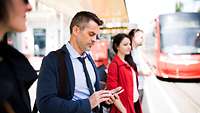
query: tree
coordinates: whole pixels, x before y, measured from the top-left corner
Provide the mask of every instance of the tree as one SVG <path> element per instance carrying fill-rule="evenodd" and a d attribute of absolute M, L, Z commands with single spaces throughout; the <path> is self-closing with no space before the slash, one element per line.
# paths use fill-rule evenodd
<path fill-rule="evenodd" d="M 182 2 L 178 1 L 177 3 L 176 1 L 176 7 L 175 5 L 176 9 L 176 12 L 181 12 L 183 8 L 183 6 L 184 6 Z"/>

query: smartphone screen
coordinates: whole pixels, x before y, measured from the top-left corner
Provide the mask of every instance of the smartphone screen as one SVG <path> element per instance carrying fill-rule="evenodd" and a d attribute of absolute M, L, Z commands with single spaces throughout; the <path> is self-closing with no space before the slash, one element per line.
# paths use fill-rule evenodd
<path fill-rule="evenodd" d="M 119 94 L 123 92 L 125 90 L 120 87 L 118 87 L 114 89 L 110 92 L 113 94 Z"/>

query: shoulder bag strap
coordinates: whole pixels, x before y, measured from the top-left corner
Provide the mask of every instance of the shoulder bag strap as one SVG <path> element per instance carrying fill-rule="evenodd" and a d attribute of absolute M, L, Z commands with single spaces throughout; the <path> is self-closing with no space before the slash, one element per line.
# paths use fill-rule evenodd
<path fill-rule="evenodd" d="M 60 49 L 56 51 L 55 50 L 55 54 L 58 60 L 59 77 L 59 84 L 58 95 L 63 98 L 66 98 L 67 94 L 66 89 L 65 91 L 66 85 L 66 81 L 69 81 L 67 80 L 68 78 L 66 77 L 67 71 L 65 61 L 65 52 Z M 37 113 L 38 111 L 36 104 L 36 103 L 35 101 L 32 113 Z"/>
<path fill-rule="evenodd" d="M 65 57 L 65 52 L 61 49 L 60 49 L 56 51 L 55 52 L 58 59 L 58 63 L 59 75 L 59 86 L 60 84 L 58 91 L 58 95 L 63 98 L 66 98 L 67 94 L 66 96 L 67 93 L 65 89 L 66 87 L 66 82 L 68 78 L 67 76 L 66 78 L 66 74 L 68 73 L 66 68 Z"/>

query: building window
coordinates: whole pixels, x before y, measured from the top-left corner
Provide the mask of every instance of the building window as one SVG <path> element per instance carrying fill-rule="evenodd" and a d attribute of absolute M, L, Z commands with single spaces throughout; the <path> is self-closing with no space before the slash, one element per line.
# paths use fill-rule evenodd
<path fill-rule="evenodd" d="M 34 55 L 37 56 L 44 56 L 45 55 L 46 43 L 46 29 L 42 28 L 35 28 L 34 30 L 33 28 L 34 38 Z"/>

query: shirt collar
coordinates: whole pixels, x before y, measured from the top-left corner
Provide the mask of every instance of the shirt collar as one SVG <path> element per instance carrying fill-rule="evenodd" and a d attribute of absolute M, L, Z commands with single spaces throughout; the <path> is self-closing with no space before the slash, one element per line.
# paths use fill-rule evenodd
<path fill-rule="evenodd" d="M 69 42 L 66 44 L 66 48 L 67 48 L 69 52 L 71 57 L 74 59 L 77 59 L 75 58 L 80 57 L 79 53 L 73 48 Z"/>
<path fill-rule="evenodd" d="M 66 44 L 66 48 L 67 48 L 69 52 L 71 57 L 74 59 L 75 59 L 79 57 L 86 57 L 87 55 L 86 51 L 85 53 L 84 51 L 83 55 L 81 55 L 73 48 L 69 42 Z"/>

